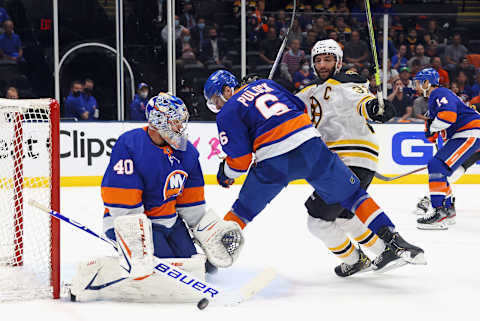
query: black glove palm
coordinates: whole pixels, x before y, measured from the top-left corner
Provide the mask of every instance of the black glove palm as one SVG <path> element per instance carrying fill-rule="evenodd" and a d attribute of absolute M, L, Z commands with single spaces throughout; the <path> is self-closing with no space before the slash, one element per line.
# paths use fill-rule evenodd
<path fill-rule="evenodd" d="M 375 99 L 371 100 L 366 103 L 366 107 L 368 115 L 372 120 L 383 123 L 386 122 L 395 116 L 395 106 L 388 100 L 384 99 L 384 110 L 383 114 L 380 114 L 380 108 L 379 104 L 378 99 Z"/>

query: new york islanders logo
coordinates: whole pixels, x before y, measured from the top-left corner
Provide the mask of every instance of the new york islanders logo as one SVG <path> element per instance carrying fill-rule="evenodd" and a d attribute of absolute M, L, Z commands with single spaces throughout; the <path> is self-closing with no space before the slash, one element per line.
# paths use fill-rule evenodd
<path fill-rule="evenodd" d="M 163 192 L 164 200 L 166 200 L 171 197 L 180 195 L 181 194 L 183 190 L 184 184 L 188 176 L 189 175 L 185 172 L 181 170 L 175 170 L 170 173 L 167 177 L 165 183 Z"/>

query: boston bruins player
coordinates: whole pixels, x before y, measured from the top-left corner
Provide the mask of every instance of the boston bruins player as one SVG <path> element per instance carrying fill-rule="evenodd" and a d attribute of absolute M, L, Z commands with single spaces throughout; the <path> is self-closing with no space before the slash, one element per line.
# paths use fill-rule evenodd
<path fill-rule="evenodd" d="M 362 188 L 367 189 L 377 168 L 379 149 L 373 130 L 366 120 L 384 122 L 394 116 L 393 106 L 386 100 L 384 113 L 379 112 L 378 100 L 369 92 L 365 79 L 357 74 L 341 72 L 343 52 L 335 40 L 329 39 L 317 42 L 311 50 L 311 60 L 314 71 L 318 78 L 315 83 L 302 89 L 297 95 L 306 105 L 307 111 L 328 147 L 338 155 L 360 180 Z M 410 252 L 412 257 L 424 253 L 421 249 L 406 242 L 394 230 L 394 226 L 385 214 L 378 216 L 358 217 L 338 204 L 328 205 L 314 192 L 305 203 L 309 214 L 308 226 L 313 235 L 321 239 L 334 254 L 344 262 L 335 268 L 336 275 L 347 276 L 368 268 L 372 264 L 374 270 L 384 271 L 407 263 L 401 257 L 404 252 Z M 364 248 L 369 250 L 376 258 L 373 262 L 360 250 L 355 249 L 347 235 Z M 423 263 L 419 261 L 409 260 L 408 263 Z"/>

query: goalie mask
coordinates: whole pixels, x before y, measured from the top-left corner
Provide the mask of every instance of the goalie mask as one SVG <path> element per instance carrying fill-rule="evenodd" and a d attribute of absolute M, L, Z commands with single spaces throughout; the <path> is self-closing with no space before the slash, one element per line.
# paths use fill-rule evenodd
<path fill-rule="evenodd" d="M 317 73 L 314 63 L 314 60 L 317 55 L 326 54 L 332 55 L 336 57 L 336 62 L 334 70 L 332 76 L 341 71 L 342 66 L 343 52 L 339 45 L 335 40 L 331 39 L 322 40 L 317 42 L 312 48 L 311 53 L 311 65 L 314 72 L 317 77 L 319 76 Z"/>
<path fill-rule="evenodd" d="M 177 97 L 167 93 L 159 93 L 158 95 L 150 99 L 146 107 L 146 117 L 148 121 L 149 128 L 158 132 L 165 141 L 175 149 L 177 150 L 186 151 L 188 139 L 185 131 L 187 126 L 189 115 L 187 108 L 183 101 Z"/>

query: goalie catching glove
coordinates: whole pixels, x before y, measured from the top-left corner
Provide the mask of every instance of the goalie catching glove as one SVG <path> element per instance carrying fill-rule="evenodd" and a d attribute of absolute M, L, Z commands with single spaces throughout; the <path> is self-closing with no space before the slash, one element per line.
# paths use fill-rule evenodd
<path fill-rule="evenodd" d="M 218 267 L 228 267 L 232 265 L 238 257 L 244 243 L 244 240 L 241 228 L 236 222 L 228 221 L 223 220 L 211 210 L 209 209 L 192 231 L 194 236 L 204 251 L 210 263 Z"/>
<path fill-rule="evenodd" d="M 395 106 L 388 100 L 384 99 L 384 110 L 383 114 L 380 114 L 380 109 L 378 99 L 372 99 L 366 103 L 366 107 L 368 115 L 369 116 L 371 120 L 383 123 L 386 122 L 395 116 Z"/>

